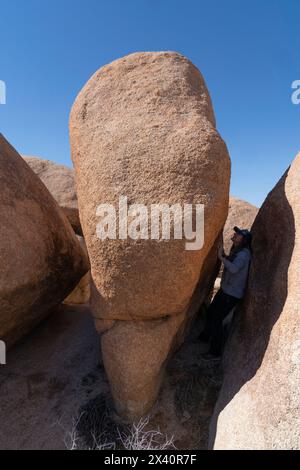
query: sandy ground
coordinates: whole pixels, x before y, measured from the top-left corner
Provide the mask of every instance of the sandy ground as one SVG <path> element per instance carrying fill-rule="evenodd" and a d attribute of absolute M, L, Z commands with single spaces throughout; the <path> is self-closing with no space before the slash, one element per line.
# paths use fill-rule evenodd
<path fill-rule="evenodd" d="M 118 425 L 111 410 L 111 402 L 109 389 L 102 363 L 99 338 L 95 331 L 88 306 L 70 306 L 62 305 L 28 337 L 7 354 L 7 365 L 0 367 L 0 449 L 65 449 L 71 446 L 70 432 L 81 417 L 78 429 L 87 446 L 91 445 L 86 438 L 87 427 L 92 422 L 95 427 L 104 427 L 108 434 L 107 439 L 112 440 Z M 200 326 L 196 325 L 191 335 L 169 363 L 165 381 L 158 401 L 151 413 L 149 427 L 159 429 L 169 437 L 173 436 L 177 449 L 206 449 L 207 443 L 209 422 L 220 385 L 220 366 L 201 363 L 200 354 L 204 347 L 196 341 Z"/>

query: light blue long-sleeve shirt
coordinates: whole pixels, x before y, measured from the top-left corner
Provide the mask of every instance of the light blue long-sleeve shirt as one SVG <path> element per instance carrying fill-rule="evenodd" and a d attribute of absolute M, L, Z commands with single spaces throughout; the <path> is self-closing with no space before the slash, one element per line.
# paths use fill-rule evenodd
<path fill-rule="evenodd" d="M 232 262 L 225 258 L 222 258 L 223 263 L 225 268 L 223 274 L 221 282 L 221 289 L 227 294 L 235 297 L 239 299 L 243 297 L 245 292 L 248 278 L 248 275 L 251 258 L 251 252 L 247 247 L 238 252 L 235 258 Z"/>

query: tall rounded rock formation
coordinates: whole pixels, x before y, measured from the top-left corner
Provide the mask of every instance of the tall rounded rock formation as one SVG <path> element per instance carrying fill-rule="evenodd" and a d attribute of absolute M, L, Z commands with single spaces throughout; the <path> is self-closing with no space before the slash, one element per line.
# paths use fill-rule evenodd
<path fill-rule="evenodd" d="M 258 214 L 252 227 L 253 239 L 253 257 L 245 300 L 236 313 L 236 320 L 225 352 L 224 371 L 224 381 L 211 425 L 210 446 L 216 449 L 251 449 L 255 450 L 288 449 L 300 449 L 300 269 L 300 200 L 299 196 L 300 180 L 300 153 L 290 167 L 267 197 Z"/>
<path fill-rule="evenodd" d="M 89 81 L 78 96 L 71 112 L 70 131 L 72 157 L 75 169 L 81 223 L 91 263 L 92 283 L 91 303 L 97 329 L 101 333 L 104 362 L 118 411 L 122 416 L 133 419 L 147 412 L 156 399 L 166 361 L 174 345 L 182 339 L 193 295 L 197 286 L 196 300 L 198 304 L 204 301 L 216 274 L 216 246 L 227 216 L 229 191 L 230 161 L 226 146 L 215 128 L 215 119 L 208 91 L 200 72 L 187 58 L 175 52 L 134 53 L 101 68 Z M 152 204 L 179 205 L 180 209 L 185 204 L 203 204 L 205 208 L 204 244 L 201 250 L 186 250 L 186 239 L 150 239 L 150 224 L 145 238 L 146 213 L 140 214 L 140 227 L 144 227 L 143 237 L 136 239 L 128 237 L 102 240 L 97 237 L 100 204 L 111 204 L 116 210 L 116 225 L 124 220 L 118 209 L 121 196 L 127 199 L 128 205 L 141 204 L 149 209 Z M 171 222 L 172 229 L 177 221 L 176 216 Z"/>

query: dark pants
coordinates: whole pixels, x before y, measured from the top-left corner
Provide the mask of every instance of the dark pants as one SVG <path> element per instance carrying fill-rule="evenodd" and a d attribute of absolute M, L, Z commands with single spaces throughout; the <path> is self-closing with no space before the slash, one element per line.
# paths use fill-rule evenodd
<path fill-rule="evenodd" d="M 205 328 L 203 332 L 200 336 L 200 338 L 209 340 L 211 339 L 210 349 L 210 353 L 216 356 L 220 356 L 222 353 L 224 342 L 224 333 L 223 320 L 227 317 L 234 306 L 238 303 L 240 299 L 229 295 L 225 293 L 220 289 L 215 296 L 212 302 L 208 308 Z"/>

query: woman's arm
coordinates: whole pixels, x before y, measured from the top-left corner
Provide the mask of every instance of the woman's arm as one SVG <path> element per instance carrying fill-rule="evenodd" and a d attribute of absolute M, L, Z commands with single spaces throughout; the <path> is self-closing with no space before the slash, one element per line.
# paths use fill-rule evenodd
<path fill-rule="evenodd" d="M 232 262 L 223 256 L 221 257 L 221 261 L 222 261 L 225 267 L 230 273 L 234 274 L 238 272 L 245 266 L 246 262 L 246 257 L 244 253 L 240 252 Z"/>

